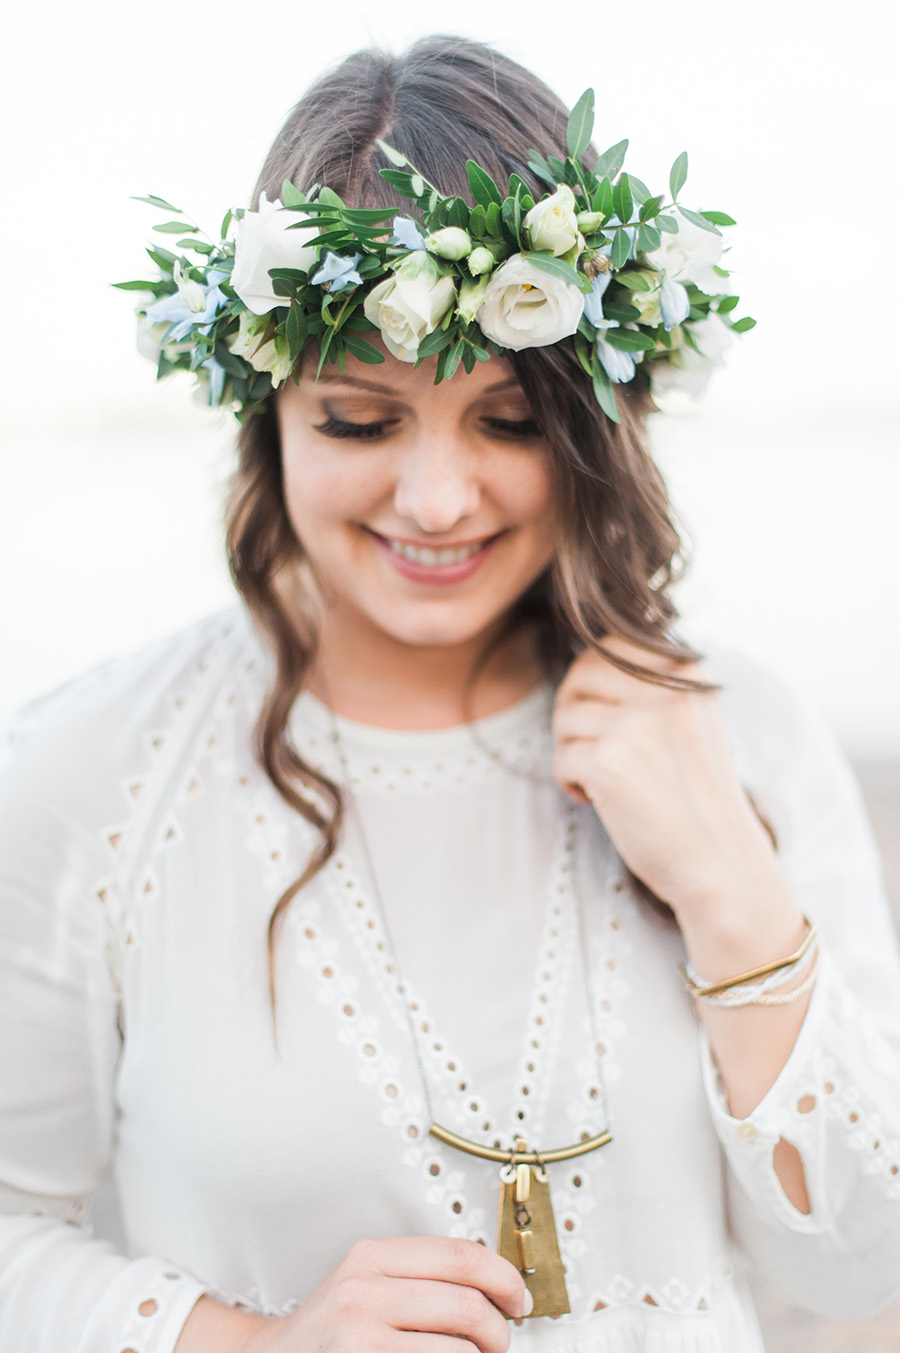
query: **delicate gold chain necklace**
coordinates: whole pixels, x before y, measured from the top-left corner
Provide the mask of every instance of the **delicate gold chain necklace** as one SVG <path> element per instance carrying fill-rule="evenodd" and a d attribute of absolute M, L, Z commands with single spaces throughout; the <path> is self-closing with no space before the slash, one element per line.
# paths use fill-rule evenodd
<path fill-rule="evenodd" d="M 404 1008 L 429 1120 L 429 1134 L 448 1146 L 478 1158 L 501 1163 L 497 1252 L 511 1262 L 521 1273 L 535 1303 L 529 1318 L 569 1314 L 570 1308 L 550 1194 L 548 1165 L 587 1154 L 612 1141 L 609 1128 L 573 1144 L 544 1151 L 529 1150 L 526 1138 L 516 1135 L 511 1149 L 491 1147 L 455 1133 L 437 1123 L 409 1002 L 404 998 Z M 329 698 L 332 738 L 343 772 L 347 795 L 354 809 L 360 842 L 371 886 L 400 987 L 406 991 L 383 900 L 358 806 L 350 794 L 351 774 L 336 715 Z M 580 890 L 577 881 L 577 843 L 572 841 L 572 883 L 591 1035 L 606 1106 L 605 1084 L 599 1050 Z"/>

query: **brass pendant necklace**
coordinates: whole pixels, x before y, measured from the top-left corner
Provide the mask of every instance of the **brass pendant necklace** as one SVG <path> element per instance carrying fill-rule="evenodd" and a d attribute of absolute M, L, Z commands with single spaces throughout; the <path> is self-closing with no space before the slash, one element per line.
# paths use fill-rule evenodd
<path fill-rule="evenodd" d="M 405 998 L 404 1007 L 429 1121 L 429 1134 L 447 1146 L 476 1157 L 501 1164 L 497 1252 L 519 1270 L 535 1302 L 529 1317 L 568 1315 L 570 1308 L 550 1194 L 549 1165 L 586 1154 L 613 1141 L 608 1127 L 573 1144 L 543 1151 L 529 1149 L 526 1138 L 516 1135 L 510 1149 L 489 1146 L 452 1132 L 437 1122 L 409 1002 Z M 332 738 L 343 772 L 347 795 L 355 812 L 358 834 L 371 886 L 400 986 L 406 991 L 360 813 L 350 794 L 351 775 L 335 712 L 328 699 Z M 572 841 L 572 882 L 591 1036 L 605 1105 L 606 1098 L 589 969 L 582 902 L 577 880 L 577 843 Z"/>

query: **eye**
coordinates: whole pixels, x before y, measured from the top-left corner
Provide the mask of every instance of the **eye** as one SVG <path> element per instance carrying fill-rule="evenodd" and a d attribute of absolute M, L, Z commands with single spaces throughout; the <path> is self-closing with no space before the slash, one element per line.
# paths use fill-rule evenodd
<path fill-rule="evenodd" d="M 356 423 L 341 419 L 329 414 L 323 423 L 314 425 L 315 430 L 325 436 L 338 439 L 374 440 L 384 436 L 387 430 L 392 427 L 396 420 L 381 420 L 363 423 Z"/>
<path fill-rule="evenodd" d="M 485 418 L 483 422 L 491 434 L 502 439 L 517 440 L 524 440 L 533 439 L 541 435 L 536 422 L 532 419 L 521 420 L 497 418 Z"/>

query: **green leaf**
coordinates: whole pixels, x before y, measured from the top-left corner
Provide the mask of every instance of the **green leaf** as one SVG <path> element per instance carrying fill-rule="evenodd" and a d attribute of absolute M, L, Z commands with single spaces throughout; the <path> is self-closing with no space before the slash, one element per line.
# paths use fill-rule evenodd
<path fill-rule="evenodd" d="M 497 203 L 493 202 L 487 207 L 486 218 L 487 233 L 495 239 L 502 241 L 503 237 L 500 208 Z"/>
<path fill-rule="evenodd" d="M 231 209 L 229 209 L 223 218 L 220 230 L 220 239 L 224 240 L 226 236 L 232 220 L 233 213 Z"/>
<path fill-rule="evenodd" d="M 152 231 L 160 233 L 173 234 L 198 233 L 198 227 L 182 222 L 167 222 L 152 226 Z"/>
<path fill-rule="evenodd" d="M 522 251 L 522 258 L 540 270 L 565 282 L 576 285 L 580 284 L 581 276 L 572 266 L 561 259 L 547 253 L 532 251 Z"/>
<path fill-rule="evenodd" d="M 656 217 L 654 221 L 656 228 L 670 234 L 676 234 L 678 230 L 678 224 L 676 219 L 669 215 L 664 214 Z"/>
<path fill-rule="evenodd" d="M 601 212 L 607 219 L 615 213 L 612 185 L 609 178 L 602 178 L 595 192 L 591 205 L 594 211 Z"/>
<path fill-rule="evenodd" d="M 688 157 L 687 152 L 682 152 L 675 160 L 670 171 L 669 185 L 673 201 L 677 201 L 677 197 L 687 178 L 688 168 Z"/>
<path fill-rule="evenodd" d="M 396 166 L 401 167 L 409 165 L 408 158 L 401 152 L 400 152 L 381 139 L 376 138 L 376 143 L 382 152 L 389 161 Z"/>
<path fill-rule="evenodd" d="M 342 336 L 348 352 L 362 362 L 370 364 L 380 364 L 384 362 L 385 358 L 383 354 L 369 342 L 356 336 L 353 332 L 344 330 Z"/>
<path fill-rule="evenodd" d="M 521 225 L 521 209 L 518 197 L 505 199 L 501 211 L 501 218 L 508 230 L 515 247 L 519 248 Z"/>
<path fill-rule="evenodd" d="M 714 234 L 720 235 L 721 233 L 715 225 L 698 212 L 694 212 L 679 205 L 677 209 L 682 216 L 694 224 Z"/>
<path fill-rule="evenodd" d="M 177 257 L 167 250 L 159 249 L 147 248 L 147 253 L 156 264 L 165 272 L 171 272 Z"/>
<path fill-rule="evenodd" d="M 595 101 L 593 89 L 587 88 L 575 104 L 568 121 L 567 130 L 567 147 L 569 156 L 576 161 L 580 160 L 589 146 L 594 124 L 594 105 Z"/>
<path fill-rule="evenodd" d="M 241 377 L 246 376 L 247 366 L 245 361 L 237 357 L 222 343 L 217 343 L 214 352 L 215 358 L 227 373 Z"/>
<path fill-rule="evenodd" d="M 475 239 L 482 239 L 486 231 L 486 218 L 485 209 L 479 204 L 470 212 L 469 219 L 469 232 Z"/>
<path fill-rule="evenodd" d="M 318 202 L 328 207 L 344 208 L 344 203 L 337 193 L 326 186 L 320 188 L 318 196 Z"/>
<path fill-rule="evenodd" d="M 452 198 L 449 203 L 446 211 L 448 225 L 468 230 L 470 219 L 470 210 L 466 202 L 460 198 Z"/>
<path fill-rule="evenodd" d="M 631 251 L 631 243 L 624 229 L 619 229 L 616 233 L 611 252 L 611 262 L 614 269 L 621 269 L 627 261 Z"/>
<path fill-rule="evenodd" d="M 605 340 L 612 346 L 618 349 L 631 352 L 642 351 L 652 351 L 655 346 L 655 340 L 639 330 L 619 329 L 608 329 L 604 335 Z"/>
<path fill-rule="evenodd" d="M 556 188 L 556 180 L 545 157 L 541 153 L 534 150 L 528 150 L 528 166 L 536 176 L 553 188 Z"/>
<path fill-rule="evenodd" d="M 214 246 L 204 241 L 187 238 L 178 241 L 176 246 L 182 249 L 189 249 L 207 255 L 214 253 Z"/>
<path fill-rule="evenodd" d="M 464 346 L 462 341 L 458 340 L 450 349 L 446 355 L 441 379 L 450 380 L 455 373 L 461 360 Z"/>
<path fill-rule="evenodd" d="M 297 189 L 289 179 L 285 179 L 282 184 L 281 191 L 281 200 L 284 208 L 294 208 L 302 206 L 307 200 L 304 194 Z"/>
<path fill-rule="evenodd" d="M 717 211 L 703 211 L 699 214 L 713 224 L 719 226 L 733 226 L 737 223 L 732 217 L 725 213 Z"/>
<path fill-rule="evenodd" d="M 729 313 L 735 309 L 739 302 L 739 297 L 735 295 L 727 295 L 720 300 L 716 310 L 720 315 Z"/>
<path fill-rule="evenodd" d="M 147 204 L 163 210 L 171 211 L 177 214 L 181 214 L 182 209 L 173 205 L 164 199 L 155 195 L 131 197 L 133 200 Z"/>
<path fill-rule="evenodd" d="M 425 337 L 419 344 L 417 350 L 417 359 L 419 360 L 436 355 L 451 345 L 452 339 L 451 334 L 441 328 L 437 328 Z"/>
<path fill-rule="evenodd" d="M 113 287 L 128 291 L 146 291 L 155 292 L 160 282 L 154 282 L 137 280 L 111 284 Z"/>
<path fill-rule="evenodd" d="M 597 178 L 614 178 L 621 169 L 629 143 L 628 139 L 624 139 L 607 150 L 599 157 L 593 171 Z"/>
<path fill-rule="evenodd" d="M 531 195 L 527 184 L 521 178 L 518 174 L 512 173 L 509 178 L 508 191 L 508 196 L 514 197 L 518 194 L 522 197 Z"/>
<path fill-rule="evenodd" d="M 617 320 L 621 324 L 633 323 L 640 319 L 640 311 L 634 306 L 622 301 L 608 299 L 604 296 L 603 303 L 603 311 L 606 318 Z"/>
<path fill-rule="evenodd" d="M 466 345 L 463 349 L 462 354 L 462 364 L 467 374 L 471 374 L 476 364 L 476 355 L 474 351 L 470 346 Z"/>
<path fill-rule="evenodd" d="M 637 241 L 639 247 L 645 254 L 660 248 L 661 238 L 659 231 L 651 225 L 647 224 L 639 226 Z"/>
<path fill-rule="evenodd" d="M 645 199 L 641 205 L 639 216 L 641 223 L 653 220 L 659 213 L 661 206 L 662 198 L 658 196 Z"/>
<path fill-rule="evenodd" d="M 594 394 L 600 407 L 610 420 L 616 423 L 620 422 L 614 391 L 607 375 L 601 366 L 597 358 L 593 362 L 592 379 Z"/>
<path fill-rule="evenodd" d="M 308 331 L 305 323 L 303 314 L 298 305 L 292 305 L 289 310 L 285 327 L 285 334 L 288 342 L 291 361 L 295 362 L 300 354 L 308 336 Z"/>
<path fill-rule="evenodd" d="M 412 190 L 412 181 L 413 177 L 409 172 L 396 169 L 383 168 L 379 171 L 382 178 L 404 195 L 410 197 L 416 196 Z"/>
<path fill-rule="evenodd" d="M 756 326 L 757 320 L 747 316 L 735 322 L 732 326 L 733 331 L 737 333 L 742 333 L 748 331 Z"/>
<path fill-rule="evenodd" d="M 498 188 L 492 177 L 474 161 L 467 159 L 466 170 L 473 195 L 478 203 L 488 209 L 493 202 L 499 208 L 503 200 Z"/>
<path fill-rule="evenodd" d="M 613 190 L 613 197 L 615 212 L 623 226 L 628 224 L 632 213 L 633 203 L 628 174 L 623 172 Z"/>
<path fill-rule="evenodd" d="M 653 289 L 651 282 L 642 271 L 625 271 L 616 276 L 615 283 L 627 288 L 631 291 L 647 292 Z"/>
<path fill-rule="evenodd" d="M 396 214 L 396 208 L 359 209 L 344 209 L 341 213 L 341 219 L 355 226 L 372 226 L 393 218 Z"/>
<path fill-rule="evenodd" d="M 642 204 L 651 198 L 651 194 L 649 188 L 642 181 L 632 174 L 629 174 L 629 183 L 633 198 L 637 203 Z"/>

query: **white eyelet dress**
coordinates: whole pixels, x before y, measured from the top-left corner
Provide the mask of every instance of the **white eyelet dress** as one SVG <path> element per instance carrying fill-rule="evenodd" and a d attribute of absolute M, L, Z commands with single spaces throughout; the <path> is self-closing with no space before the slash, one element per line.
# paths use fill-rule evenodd
<path fill-rule="evenodd" d="M 274 1317 L 296 1310 L 359 1238 L 432 1233 L 495 1243 L 499 1169 L 430 1138 L 420 1060 L 438 1121 L 457 1133 L 506 1148 L 517 1133 L 541 1151 L 611 1127 L 614 1142 L 549 1172 L 572 1314 L 511 1328 L 513 1349 L 533 1353 L 758 1353 L 762 1346 L 742 1274 L 752 1264 L 798 1304 L 847 1318 L 869 1314 L 900 1288 L 900 960 L 858 791 L 827 735 L 767 673 L 732 655 L 712 655 L 741 777 L 777 830 L 782 863 L 801 906 L 822 930 L 822 967 L 798 1044 L 773 1089 L 746 1120 L 731 1118 L 678 970 L 684 951 L 675 923 L 635 894 L 593 809 L 572 807 L 552 783 L 549 687 L 476 725 L 409 733 L 338 721 L 354 806 L 339 852 L 290 905 L 277 947 L 277 1045 L 267 998 L 266 935 L 270 912 L 316 846 L 316 832 L 283 802 L 252 757 L 253 730 L 273 664 L 241 609 L 214 616 L 132 658 L 107 664 L 26 707 L 15 720 L 0 783 L 0 1345 L 8 1353 L 169 1353 L 201 1293 Z M 345 777 L 327 709 L 304 693 L 292 710 L 291 731 L 302 754 L 337 780 Z M 111 1171 L 117 1183 L 126 1247 L 91 1236 L 88 1199 Z M 785 1198 L 771 1164 L 780 1137 L 800 1150 L 813 1210 L 801 1216 Z M 362 824 L 389 929 L 359 839 Z"/>

